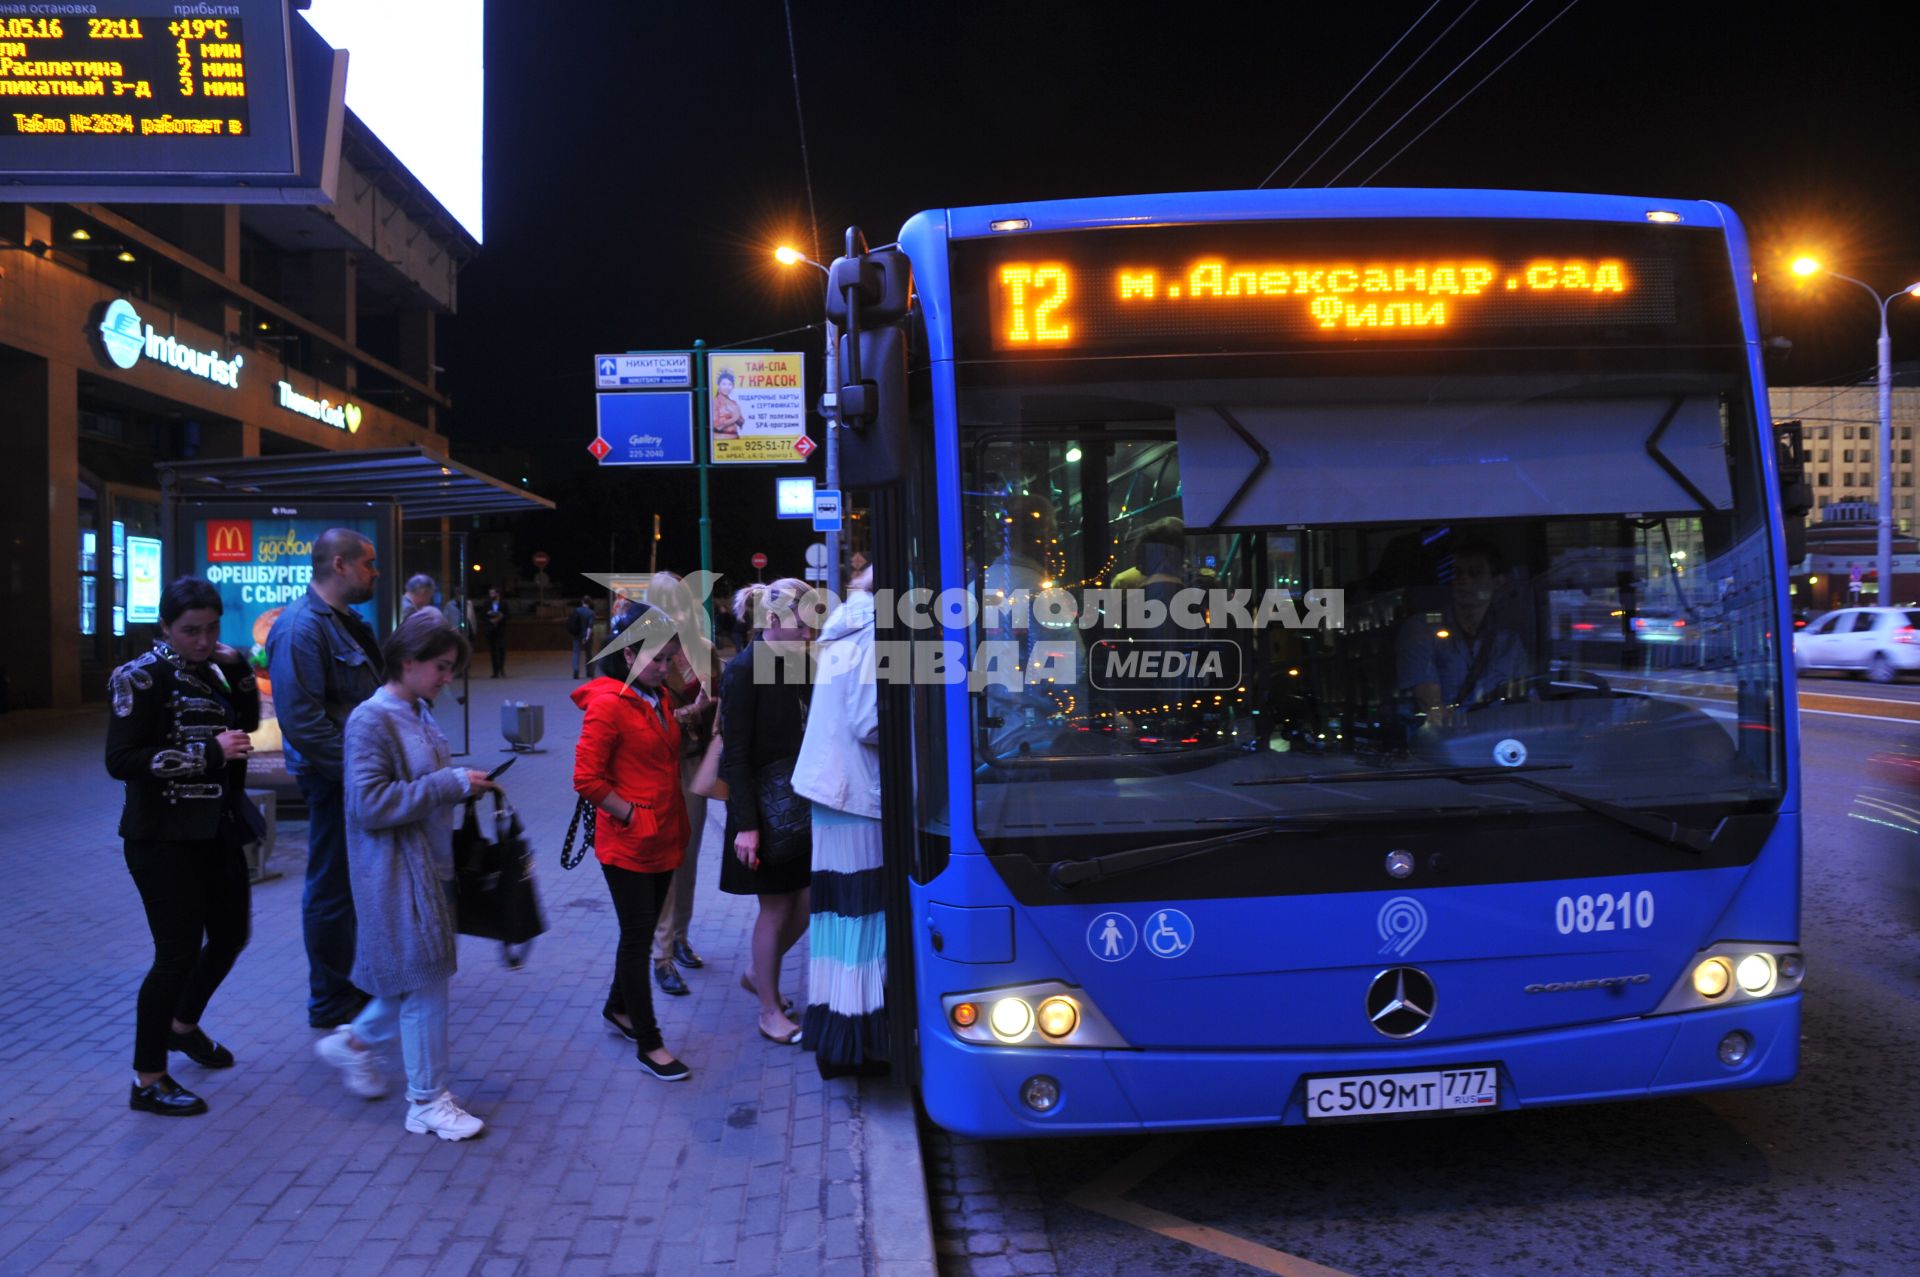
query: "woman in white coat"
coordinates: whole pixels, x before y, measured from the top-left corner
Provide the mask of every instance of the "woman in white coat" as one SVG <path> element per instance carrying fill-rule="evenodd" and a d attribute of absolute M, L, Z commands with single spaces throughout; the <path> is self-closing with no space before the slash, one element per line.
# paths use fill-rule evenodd
<path fill-rule="evenodd" d="M 814 1052 L 821 1076 L 884 1074 L 888 1066 L 888 1030 L 885 1016 L 886 948 L 882 859 L 878 707 L 874 651 L 874 609 L 870 566 L 852 581 L 848 598 L 827 620 L 816 643 L 817 673 L 803 744 L 791 776 L 794 790 L 812 802 L 813 830 L 809 1003 L 803 1020 L 803 1045 Z"/>

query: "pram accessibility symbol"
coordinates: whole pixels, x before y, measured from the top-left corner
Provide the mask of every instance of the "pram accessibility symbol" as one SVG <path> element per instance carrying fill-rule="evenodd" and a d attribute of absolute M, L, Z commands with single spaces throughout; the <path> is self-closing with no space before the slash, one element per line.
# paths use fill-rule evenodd
<path fill-rule="evenodd" d="M 1107 962 L 1121 961 L 1132 953 L 1138 941 L 1137 931 L 1132 921 L 1123 914 L 1109 911 L 1096 916 L 1089 926 L 1087 933 L 1088 947 L 1095 957 Z"/>

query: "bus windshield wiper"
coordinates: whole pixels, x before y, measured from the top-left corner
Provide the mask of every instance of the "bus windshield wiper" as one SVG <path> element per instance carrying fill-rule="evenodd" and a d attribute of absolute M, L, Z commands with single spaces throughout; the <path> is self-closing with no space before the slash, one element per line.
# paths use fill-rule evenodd
<path fill-rule="evenodd" d="M 1138 847 L 1081 860 L 1056 861 L 1049 869 L 1049 879 L 1056 888 L 1066 888 L 1142 870 L 1185 858 L 1204 854 L 1272 833 L 1318 832 L 1326 827 L 1326 820 L 1277 815 L 1225 832 Z"/>
<path fill-rule="evenodd" d="M 1571 764 L 1542 764 L 1511 767 L 1493 766 L 1421 768 L 1343 773 L 1318 773 L 1237 781 L 1240 786 L 1323 783 L 1328 784 L 1401 780 L 1444 779 L 1467 784 L 1505 782 L 1523 786 L 1580 807 L 1664 843 L 1698 853 L 1710 849 L 1715 834 L 1687 827 L 1671 818 L 1584 795 L 1531 778 L 1523 773 L 1553 770 L 1571 770 Z"/>
<path fill-rule="evenodd" d="M 1712 847 L 1717 831 L 1704 831 L 1685 826 L 1669 816 L 1637 809 L 1584 795 L 1523 776 L 1493 774 L 1490 769 L 1473 769 L 1472 774 L 1454 777 L 1464 783 L 1506 782 L 1532 789 L 1580 807 L 1668 845 L 1703 854 Z"/>

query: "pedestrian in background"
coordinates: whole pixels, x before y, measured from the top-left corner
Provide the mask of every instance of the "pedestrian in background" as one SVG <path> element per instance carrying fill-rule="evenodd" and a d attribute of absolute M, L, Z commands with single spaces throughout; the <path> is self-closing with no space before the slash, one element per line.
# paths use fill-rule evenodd
<path fill-rule="evenodd" d="M 568 614 L 567 631 L 572 645 L 572 677 L 576 680 L 582 679 L 591 662 L 593 630 L 596 617 L 590 598 L 582 597 Z"/>
<path fill-rule="evenodd" d="M 721 694 L 722 774 L 728 785 L 728 814 L 719 889 L 730 894 L 756 896 L 760 905 L 752 936 L 750 968 L 740 982 L 759 999 L 758 1029 L 762 1036 L 785 1045 L 799 1042 L 802 1030 L 790 1018 L 779 988 L 782 959 L 808 927 L 811 835 L 804 799 L 795 794 L 790 775 L 801 747 L 807 715 L 807 656 L 812 633 L 801 618 L 801 603 L 810 588 L 802 581 L 786 577 L 763 587 L 749 586 L 735 596 L 735 616 L 758 633 L 726 667 Z"/>
<path fill-rule="evenodd" d="M 661 686 L 681 734 L 681 790 L 688 817 L 689 834 L 682 861 L 676 869 L 656 925 L 653 952 L 655 982 L 671 995 L 685 995 L 690 991 L 679 969 L 702 969 L 704 962 L 687 939 L 693 910 L 699 851 L 705 830 L 708 798 L 693 791 L 692 782 L 714 728 L 717 705 L 710 692 L 718 683 L 713 645 L 706 639 L 692 592 L 674 572 L 659 572 L 651 577 L 646 598 L 672 622 L 680 639 L 679 651 Z"/>
<path fill-rule="evenodd" d="M 677 1081 L 690 1077 L 690 1069 L 666 1049 L 654 1016 L 649 978 L 650 952 L 659 914 L 688 841 L 689 829 L 680 781 L 681 732 L 661 687 L 676 659 L 679 640 L 665 614 L 642 603 L 615 618 L 610 630 L 617 640 L 632 628 L 641 637 L 603 658 L 601 674 L 573 691 L 572 699 L 585 712 L 575 758 L 574 789 L 600 812 L 593 842 L 618 918 L 619 935 L 610 989 L 601 1014 L 612 1030 L 635 1044 L 639 1064 L 658 1080 Z"/>
<path fill-rule="evenodd" d="M 466 799 L 499 789 L 483 772 L 451 765 L 450 746 L 431 715 L 431 703 L 471 658 L 467 641 L 436 612 L 415 617 L 396 628 L 383 647 L 387 682 L 348 719 L 345 794 L 350 869 L 359 915 L 353 978 L 374 997 L 353 1021 L 315 1044 L 319 1058 L 341 1069 L 349 1091 L 371 1099 L 387 1093 L 377 1052 L 398 1036 L 407 1080 L 406 1131 L 452 1140 L 468 1139 L 483 1130 L 483 1121 L 464 1110 L 448 1091 L 448 989 L 457 962 L 452 835 L 456 810 Z"/>
<path fill-rule="evenodd" d="M 508 621 L 508 610 L 499 587 L 489 587 L 483 618 L 491 660 L 492 678 L 503 678 L 506 655 L 506 629 Z"/>
<path fill-rule="evenodd" d="M 890 1054 L 886 1010 L 886 933 L 879 878 L 882 862 L 878 695 L 873 644 L 875 607 L 870 566 L 850 583 L 848 597 L 823 624 L 818 646 L 817 672 L 805 738 L 793 775 L 794 788 L 812 802 L 813 840 L 812 931 L 808 1004 L 804 1017 L 804 1040 L 822 1076 L 885 1074 Z"/>
<path fill-rule="evenodd" d="M 120 828 L 127 867 L 141 896 L 151 932 L 155 956 L 138 994 L 130 1108 L 173 1117 L 206 1113 L 205 1101 L 173 1080 L 167 1072 L 168 1050 L 179 1051 L 207 1069 L 231 1068 L 235 1057 L 200 1028 L 201 1015 L 250 937 L 250 888 L 244 846 L 262 835 L 263 825 L 245 794 L 246 762 L 252 747 L 247 733 L 259 727 L 261 697 L 245 656 L 218 639 L 223 606 L 213 585 L 187 576 L 170 583 L 159 601 L 160 637 L 149 651 L 115 671 L 108 682 L 113 707 L 105 745 L 108 774 L 126 783 Z"/>
<path fill-rule="evenodd" d="M 345 726 L 353 710 L 376 691 L 383 681 L 381 649 L 370 625 L 352 607 L 372 600 L 378 572 L 373 543 L 359 532 L 335 527 L 313 541 L 311 585 L 305 595 L 286 607 L 267 637 L 269 668 L 277 718 L 283 735 L 288 769 L 298 784 L 308 808 L 309 852 L 302 914 L 310 977 L 308 1013 L 310 1026 L 329 1029 L 353 1019 L 368 998 L 350 982 L 354 955 L 354 907 L 348 870 L 342 785 Z"/>
<path fill-rule="evenodd" d="M 403 623 L 419 610 L 432 606 L 437 587 L 432 577 L 425 574 L 416 574 L 407 580 L 400 607 L 399 622 Z"/>

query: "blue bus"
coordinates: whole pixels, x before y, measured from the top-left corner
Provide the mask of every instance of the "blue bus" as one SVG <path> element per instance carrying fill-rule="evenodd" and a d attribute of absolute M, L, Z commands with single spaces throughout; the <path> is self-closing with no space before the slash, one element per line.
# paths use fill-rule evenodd
<path fill-rule="evenodd" d="M 957 208 L 915 215 L 886 250 L 852 244 L 831 275 L 829 310 L 844 325 L 845 486 L 871 490 L 879 607 L 895 1058 L 943 1128 L 988 1137 L 1433 1117 L 1777 1084 L 1796 1075 L 1801 978 L 1796 742 L 1778 467 L 1761 370 L 1747 241 L 1735 215 L 1717 203 L 1495 191 L 1349 190 L 1198 193 Z"/>

